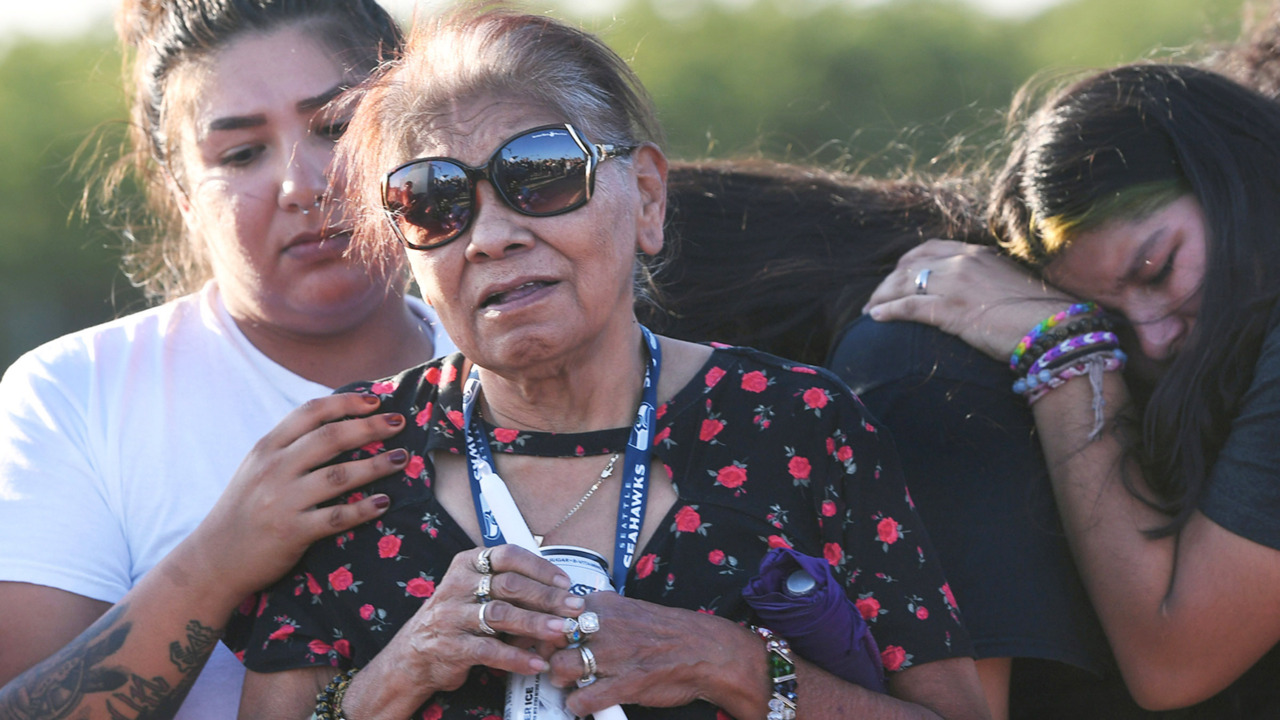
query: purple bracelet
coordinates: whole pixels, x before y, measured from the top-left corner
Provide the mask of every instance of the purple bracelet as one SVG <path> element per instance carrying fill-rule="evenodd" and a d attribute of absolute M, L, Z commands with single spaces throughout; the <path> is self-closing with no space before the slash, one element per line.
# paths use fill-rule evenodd
<path fill-rule="evenodd" d="M 1046 352 L 1036 360 L 1028 372 L 1028 376 L 1036 374 L 1043 370 L 1051 369 L 1055 362 L 1067 355 L 1092 346 L 1106 346 L 1114 348 L 1119 346 L 1119 339 L 1114 332 L 1106 331 L 1097 331 L 1071 337 Z"/>
<path fill-rule="evenodd" d="M 1051 391 L 1063 385 L 1070 380 L 1079 377 L 1087 376 L 1090 370 L 1090 363 L 1083 360 L 1077 363 L 1064 367 L 1053 373 L 1049 380 L 1041 383 L 1036 387 L 1024 393 L 1028 405 L 1032 405 Z M 1123 370 L 1126 358 L 1121 351 L 1110 352 L 1102 351 L 1094 355 L 1090 355 L 1087 359 L 1104 356 L 1100 358 L 1102 364 L 1101 368 L 1103 372 L 1113 372 Z"/>

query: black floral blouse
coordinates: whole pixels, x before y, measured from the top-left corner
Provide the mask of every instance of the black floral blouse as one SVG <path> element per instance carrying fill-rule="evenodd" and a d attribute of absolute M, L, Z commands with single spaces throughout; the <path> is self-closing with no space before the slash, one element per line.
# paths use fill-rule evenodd
<path fill-rule="evenodd" d="M 739 593 L 769 548 L 784 545 L 827 560 L 872 628 L 888 672 L 971 652 L 955 603 L 901 478 L 893 446 L 843 384 L 828 372 L 747 349 L 718 347 L 694 380 L 658 409 L 653 448 L 675 483 L 678 499 L 647 546 L 638 551 L 625 588 L 629 597 L 750 622 L 753 615 Z M 345 668 L 366 665 L 434 590 L 454 554 L 476 547 L 437 502 L 432 492 L 432 452 L 463 453 L 461 398 L 463 357 L 455 354 L 383 381 L 356 385 L 382 397 L 384 411 L 400 411 L 412 420 L 408 429 L 387 442 L 362 448 L 357 457 L 405 446 L 412 454 L 406 471 L 366 486 L 362 493 L 386 492 L 392 499 L 391 509 L 376 522 L 314 544 L 296 569 L 243 611 L 253 617 L 251 631 L 233 631 L 229 640 L 251 670 L 266 672 L 321 665 Z M 477 667 L 462 689 L 434 695 L 415 717 L 479 720 L 502 717 L 505 681 L 501 673 Z M 626 708 L 629 718 L 717 717 L 717 708 L 702 702 L 676 709 Z M 494 452 L 512 452 L 521 433 L 492 427 L 488 434 Z"/>

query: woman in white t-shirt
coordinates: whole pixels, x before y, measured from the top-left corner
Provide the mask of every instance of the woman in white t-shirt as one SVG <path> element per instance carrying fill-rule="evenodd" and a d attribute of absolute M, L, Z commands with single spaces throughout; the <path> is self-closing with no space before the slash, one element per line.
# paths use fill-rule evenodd
<path fill-rule="evenodd" d="M 17 360 L 0 381 L 0 684 L 0 717 L 234 717 L 243 670 L 217 639 L 241 600 L 289 568 L 310 542 L 381 515 L 389 500 L 378 494 L 341 507 L 316 509 L 317 503 L 402 467 L 408 457 L 392 453 L 311 472 L 333 454 L 383 441 L 414 419 L 392 414 L 369 415 L 379 402 L 354 394 L 330 395 L 330 389 L 357 378 L 383 376 L 451 348 L 431 313 L 385 271 L 358 266 L 344 258 L 350 228 L 326 179 L 334 141 L 345 126 L 345 115 L 326 101 L 367 74 L 383 51 L 396 49 L 400 37 L 392 19 L 373 0 L 126 0 L 118 26 L 132 53 L 131 150 L 122 161 L 146 191 L 158 241 L 132 255 L 135 274 L 164 305 L 53 341 Z"/>

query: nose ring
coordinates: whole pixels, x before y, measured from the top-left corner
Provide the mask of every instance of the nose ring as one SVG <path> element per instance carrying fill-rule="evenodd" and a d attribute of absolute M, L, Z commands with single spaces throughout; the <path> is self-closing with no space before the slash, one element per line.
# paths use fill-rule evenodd
<path fill-rule="evenodd" d="M 313 202 L 312 207 L 315 208 L 319 208 L 321 201 L 321 199 L 318 195 Z M 301 214 L 305 215 L 309 215 L 311 209 L 305 208 L 301 208 Z"/>

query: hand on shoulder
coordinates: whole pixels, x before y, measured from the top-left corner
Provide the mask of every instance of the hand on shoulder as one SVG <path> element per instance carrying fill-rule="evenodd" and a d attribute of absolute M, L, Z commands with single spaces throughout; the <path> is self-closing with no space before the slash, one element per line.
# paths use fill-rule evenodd
<path fill-rule="evenodd" d="M 904 254 L 896 267 L 874 291 L 863 311 L 878 321 L 902 320 L 927 324 L 959 337 L 977 349 L 996 359 L 1006 360 L 1019 340 L 1040 321 L 1074 302 L 1072 298 L 1000 254 L 992 248 L 948 240 L 930 240 Z"/>

